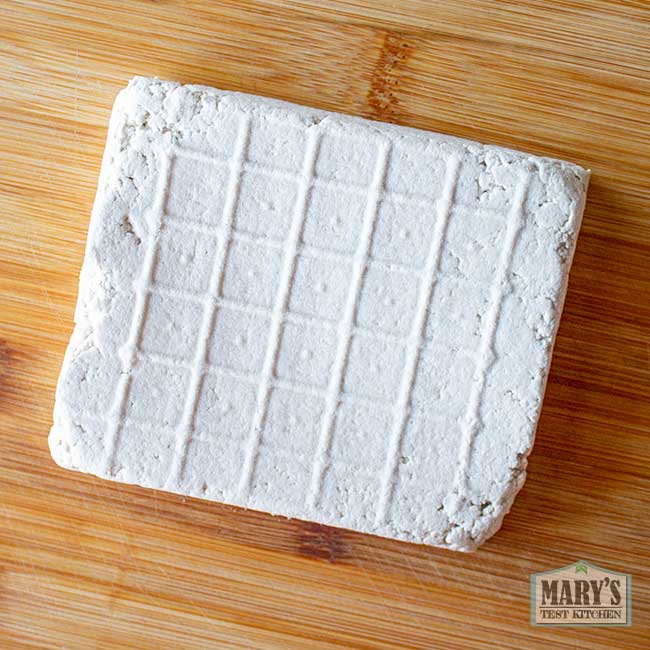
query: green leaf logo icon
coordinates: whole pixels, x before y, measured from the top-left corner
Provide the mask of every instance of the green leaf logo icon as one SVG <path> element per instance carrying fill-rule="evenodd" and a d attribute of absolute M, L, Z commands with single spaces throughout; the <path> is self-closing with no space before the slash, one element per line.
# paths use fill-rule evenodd
<path fill-rule="evenodd" d="M 578 561 L 576 564 L 575 572 L 576 574 L 581 572 L 585 574 L 589 573 L 588 572 L 588 568 L 586 564 L 582 561 Z"/>

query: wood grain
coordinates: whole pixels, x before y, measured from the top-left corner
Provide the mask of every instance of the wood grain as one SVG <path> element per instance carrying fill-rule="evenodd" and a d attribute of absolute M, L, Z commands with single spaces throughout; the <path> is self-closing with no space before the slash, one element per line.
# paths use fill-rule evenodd
<path fill-rule="evenodd" d="M 647 2 L 590 0 L 500 1 L 349 0 L 242 2 L 110 0 L 4 1 L 0 6 L 0 522 L 0 648 L 248 648 L 263 649 L 532 648 L 643 648 L 650 642 L 650 343 L 650 7 Z M 56 379 L 71 326 L 77 281 L 110 108 L 115 93 L 135 73 L 252 92 L 565 158 L 593 169 L 592 184 L 528 480 L 502 530 L 474 556 L 398 543 L 108 482 L 58 469 L 50 459 L 46 444 Z M 624 629 L 541 629 L 529 625 L 529 574 L 568 564 L 579 558 L 633 574 L 633 627 Z"/>

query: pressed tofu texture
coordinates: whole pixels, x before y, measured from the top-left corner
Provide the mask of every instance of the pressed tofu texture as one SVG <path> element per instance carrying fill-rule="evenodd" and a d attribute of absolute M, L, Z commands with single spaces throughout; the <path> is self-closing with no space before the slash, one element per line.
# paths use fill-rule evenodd
<path fill-rule="evenodd" d="M 589 173 L 576 165 L 426 132 L 388 125 L 248 95 L 136 77 L 117 97 L 113 111 L 81 276 L 74 328 L 58 383 L 50 449 L 59 465 L 115 480 L 398 539 L 467 551 L 473 550 L 497 530 L 524 481 L 586 195 Z"/>

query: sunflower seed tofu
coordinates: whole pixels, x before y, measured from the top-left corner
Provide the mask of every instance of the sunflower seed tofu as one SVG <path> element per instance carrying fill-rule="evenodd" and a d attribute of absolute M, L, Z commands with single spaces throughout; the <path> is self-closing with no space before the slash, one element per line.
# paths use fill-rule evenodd
<path fill-rule="evenodd" d="M 589 173 L 576 165 L 426 132 L 388 125 L 248 95 L 136 77 L 117 97 L 113 111 L 80 281 L 74 328 L 58 383 L 50 449 L 59 465 L 115 480 L 388 537 L 466 551 L 473 550 L 497 530 L 524 481 L 584 205 Z"/>

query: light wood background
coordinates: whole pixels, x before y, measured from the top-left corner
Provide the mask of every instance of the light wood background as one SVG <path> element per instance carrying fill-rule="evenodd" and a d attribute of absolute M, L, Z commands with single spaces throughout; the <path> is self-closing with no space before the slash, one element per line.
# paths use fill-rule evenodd
<path fill-rule="evenodd" d="M 264 649 L 541 648 L 640 649 L 650 643 L 650 123 L 650 2 L 596 0 L 457 2 L 453 0 L 349 0 L 241 2 L 108 0 L 2 1 L 0 13 L 0 648 Z M 117 484 L 61 470 L 51 461 L 46 444 L 56 380 L 71 327 L 77 280 L 112 99 L 135 73 L 241 90 L 566 158 L 593 170 L 592 183 L 528 481 L 501 531 L 474 556 L 398 543 Z M 540 629 L 529 624 L 529 574 L 569 564 L 580 557 L 633 575 L 633 627 L 625 629 Z"/>

